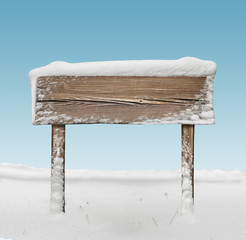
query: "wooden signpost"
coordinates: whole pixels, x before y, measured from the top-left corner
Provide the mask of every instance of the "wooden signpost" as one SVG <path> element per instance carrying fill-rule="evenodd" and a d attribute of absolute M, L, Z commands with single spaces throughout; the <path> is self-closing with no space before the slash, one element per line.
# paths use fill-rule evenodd
<path fill-rule="evenodd" d="M 36 80 L 35 91 L 35 99 L 33 99 L 34 111 L 33 123 L 37 125 L 48 124 L 52 125 L 52 151 L 51 174 L 51 211 L 65 212 L 65 124 L 71 124 L 165 124 L 169 123 L 182 124 L 182 213 L 193 210 L 194 199 L 194 136 L 195 124 L 214 124 L 213 99 L 213 76 L 169 76 L 67 76 L 58 74 L 54 76 L 38 76 Z"/>

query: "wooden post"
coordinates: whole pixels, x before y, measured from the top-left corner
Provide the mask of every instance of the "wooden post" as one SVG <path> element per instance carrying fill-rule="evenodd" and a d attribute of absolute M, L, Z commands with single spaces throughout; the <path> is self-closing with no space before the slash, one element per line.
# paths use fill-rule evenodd
<path fill-rule="evenodd" d="M 51 168 L 51 185 L 50 206 L 50 212 L 55 213 L 65 212 L 65 125 L 52 125 L 52 147 Z"/>
<path fill-rule="evenodd" d="M 184 214 L 189 213 L 193 213 L 194 209 L 194 137 L 195 125 L 182 125 L 182 166 L 181 170 L 182 178 L 181 176 L 182 196 L 182 206 L 181 213 Z"/>

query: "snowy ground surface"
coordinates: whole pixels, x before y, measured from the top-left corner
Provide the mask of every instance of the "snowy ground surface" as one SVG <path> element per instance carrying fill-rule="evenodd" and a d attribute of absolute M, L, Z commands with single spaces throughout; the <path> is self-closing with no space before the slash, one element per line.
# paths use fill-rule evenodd
<path fill-rule="evenodd" d="M 29 240 L 37 240 L 41 239 L 50 240 L 74 240 L 78 239 L 89 240 L 95 239 L 106 240 L 143 240 L 158 239 L 173 240 L 241 240 L 246 239 L 246 171 L 203 170 L 195 172 L 195 217 L 181 217 L 179 213 L 180 209 L 180 171 L 105 171 L 83 170 L 66 170 L 66 215 L 53 216 L 48 213 L 49 205 L 50 184 L 49 179 L 50 169 L 40 169 L 19 165 L 0 164 L 0 238 L 17 240 L 22 239 Z"/>

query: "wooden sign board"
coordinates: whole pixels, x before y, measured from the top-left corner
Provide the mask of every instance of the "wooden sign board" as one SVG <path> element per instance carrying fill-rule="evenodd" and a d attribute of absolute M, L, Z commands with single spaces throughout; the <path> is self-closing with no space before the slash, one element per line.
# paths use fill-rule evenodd
<path fill-rule="evenodd" d="M 213 101 L 212 97 L 213 93 L 213 77 L 176 77 L 116 76 L 41 76 L 37 78 L 34 120 L 34 124 L 40 125 L 45 124 L 88 124 L 97 123 L 120 124 L 164 124 L 168 123 L 191 124 L 213 124 L 214 120 Z"/>
<path fill-rule="evenodd" d="M 194 194 L 194 136 L 195 124 L 214 124 L 213 97 L 213 83 L 216 70 L 216 64 L 210 61 L 203 61 L 193 58 L 183 58 L 175 61 L 123 61 L 69 64 L 62 62 L 56 62 L 41 68 L 31 71 L 30 75 L 32 90 L 33 124 L 40 125 L 48 124 L 52 125 L 52 147 L 51 170 L 51 191 L 50 206 L 51 212 L 65 212 L 65 125 L 71 124 L 182 124 L 182 163 L 181 174 L 182 202 L 182 214 L 193 210 Z"/>

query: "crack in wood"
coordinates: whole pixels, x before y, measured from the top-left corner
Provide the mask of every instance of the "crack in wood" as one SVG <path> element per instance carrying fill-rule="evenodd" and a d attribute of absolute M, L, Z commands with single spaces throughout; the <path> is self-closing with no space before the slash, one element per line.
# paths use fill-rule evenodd
<path fill-rule="evenodd" d="M 82 103 L 80 102 L 89 103 L 98 103 L 107 104 L 111 103 L 118 104 L 130 104 L 132 105 L 137 104 L 142 105 L 155 104 L 153 105 L 160 104 L 172 103 L 175 104 L 187 104 L 187 102 L 198 102 L 199 100 L 186 99 L 182 99 L 174 98 L 176 100 L 165 100 L 149 99 L 145 99 L 127 100 L 118 99 L 102 100 L 76 100 L 72 99 L 66 100 L 51 100 L 47 99 L 43 100 L 41 99 L 37 99 L 37 102 L 41 102 L 39 103 L 46 102 L 51 102 L 55 103 L 56 102 L 61 103 L 65 102 L 70 103 L 74 102 L 75 103 Z M 176 101 L 179 100 L 181 101 Z"/>
<path fill-rule="evenodd" d="M 176 100 L 180 100 L 183 101 L 181 100 L 194 102 L 199 102 L 202 100 L 200 99 L 196 99 L 182 98 L 172 98 Z"/>

